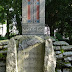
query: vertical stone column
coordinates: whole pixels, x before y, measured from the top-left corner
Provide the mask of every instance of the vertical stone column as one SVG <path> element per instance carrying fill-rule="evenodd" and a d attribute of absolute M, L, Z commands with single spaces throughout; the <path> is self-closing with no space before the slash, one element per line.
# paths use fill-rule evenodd
<path fill-rule="evenodd" d="M 17 67 L 17 54 L 16 43 L 14 39 L 13 38 L 9 41 L 7 54 L 6 65 L 6 72 L 18 72 Z"/>
<path fill-rule="evenodd" d="M 45 19 L 45 0 L 23 0 L 22 3 L 22 34 L 25 35 L 44 35 Z"/>
<path fill-rule="evenodd" d="M 55 55 L 54 52 L 54 51 L 51 39 L 47 39 L 45 42 L 45 52 L 44 65 L 44 72 L 55 72 L 56 62 L 55 56 L 53 55 Z"/>

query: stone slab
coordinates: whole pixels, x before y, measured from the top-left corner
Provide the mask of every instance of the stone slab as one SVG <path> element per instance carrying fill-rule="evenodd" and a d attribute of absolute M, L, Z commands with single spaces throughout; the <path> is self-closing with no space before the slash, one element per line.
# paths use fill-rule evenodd
<path fill-rule="evenodd" d="M 68 46 L 69 44 L 67 42 L 63 41 L 58 41 L 54 42 L 54 45 L 57 46 Z"/>
<path fill-rule="evenodd" d="M 44 43 L 41 43 L 37 38 L 34 37 L 34 38 L 30 39 L 30 37 L 27 38 L 26 40 L 28 41 L 22 40 L 22 42 L 20 43 L 22 45 L 22 47 L 24 47 L 24 45 L 26 45 L 26 47 L 22 49 L 20 49 L 20 46 L 18 50 L 18 72 L 44 72 L 43 69 L 44 68 Z M 32 36 L 33 37 L 33 36 Z M 23 39 L 23 38 L 22 38 Z M 25 42 L 26 42 L 26 43 Z M 26 44 L 27 44 L 27 45 Z M 29 44 L 29 45 L 28 44 Z M 27 46 L 28 45 L 28 46 Z"/>
<path fill-rule="evenodd" d="M 7 57 L 6 62 L 6 72 L 18 72 L 17 67 L 17 56 L 16 43 L 14 39 L 15 38 L 11 38 L 8 45 Z"/>
<path fill-rule="evenodd" d="M 25 35 L 43 35 L 44 33 L 44 24 L 23 24 L 22 27 L 22 34 Z"/>

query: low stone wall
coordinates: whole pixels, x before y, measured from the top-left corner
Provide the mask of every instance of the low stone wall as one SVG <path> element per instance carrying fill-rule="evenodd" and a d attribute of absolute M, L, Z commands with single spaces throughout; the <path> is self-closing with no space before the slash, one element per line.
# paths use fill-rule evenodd
<path fill-rule="evenodd" d="M 57 63 L 56 68 L 56 72 L 72 72 L 72 45 L 70 45 L 64 41 L 57 41 L 53 42 L 53 43 L 56 56 L 56 61 Z"/>
<path fill-rule="evenodd" d="M 3 40 L 1 41 L 0 42 L 0 72 L 6 72 L 6 60 L 7 50 L 8 40 Z"/>
<path fill-rule="evenodd" d="M 57 63 L 56 68 L 56 72 L 72 72 L 72 45 L 70 45 L 67 43 L 63 41 L 55 41 L 55 39 L 52 39 L 53 41 L 54 48 L 56 56 L 56 61 Z M 4 40 L 0 41 L 0 72 L 5 72 L 6 64 L 6 56 L 7 50 L 8 40 Z M 15 40 L 18 40 L 19 38 L 20 37 L 16 37 Z"/>

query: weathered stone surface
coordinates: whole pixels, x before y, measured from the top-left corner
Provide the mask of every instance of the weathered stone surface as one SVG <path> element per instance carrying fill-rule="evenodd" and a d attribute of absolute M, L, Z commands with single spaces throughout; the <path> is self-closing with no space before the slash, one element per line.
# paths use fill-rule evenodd
<path fill-rule="evenodd" d="M 4 46 L 0 46 L 0 49 L 4 48 L 2 47 Z"/>
<path fill-rule="evenodd" d="M 14 37 L 15 40 L 19 40 L 22 36 L 23 35 L 18 35 Z"/>
<path fill-rule="evenodd" d="M 43 72 L 44 58 L 44 42 L 40 37 L 36 36 L 25 36 L 21 38 L 19 44 L 22 45 L 23 48 L 19 47 L 18 50 L 18 72 L 25 72 L 23 71 L 28 72 Z M 24 45 L 25 45 L 25 46 L 24 47 Z"/>
<path fill-rule="evenodd" d="M 54 48 L 54 50 L 60 50 L 61 49 L 60 46 L 53 46 Z"/>
<path fill-rule="evenodd" d="M 65 50 L 72 50 L 72 45 L 68 45 L 70 46 L 62 46 L 62 49 Z"/>
<path fill-rule="evenodd" d="M 66 56 L 72 56 L 72 52 L 64 52 L 63 55 Z"/>
<path fill-rule="evenodd" d="M 6 45 L 2 47 L 5 49 L 8 48 L 8 45 Z"/>
<path fill-rule="evenodd" d="M 45 59 L 43 60 L 45 60 L 44 64 L 44 68 L 45 68 L 44 72 L 55 72 L 56 62 L 56 60 L 54 56 L 55 55 L 54 52 L 51 39 L 47 39 L 49 40 L 46 40 L 45 45 Z"/>
<path fill-rule="evenodd" d="M 63 41 L 58 41 L 54 42 L 55 47 L 56 46 L 60 46 L 58 45 L 63 46 L 68 46 L 69 44 L 67 42 Z"/>
<path fill-rule="evenodd" d="M 32 35 L 26 36 L 27 35 L 20 37 L 22 38 L 18 38 L 16 39 L 15 37 L 11 39 L 8 46 L 7 61 L 6 72 L 25 72 L 23 71 L 28 72 L 55 72 L 56 60 L 54 54 L 54 52 L 52 44 L 51 39 L 46 40 L 46 41 L 45 43 L 43 36 L 42 38 L 38 36 L 30 36 Z M 18 51 L 18 56 L 17 54 Z M 27 46 L 24 46 L 25 45 Z"/>
<path fill-rule="evenodd" d="M 0 51 L 0 53 L 7 53 L 7 50 L 3 51 Z"/>
<path fill-rule="evenodd" d="M 6 72 L 5 69 L 5 67 L 0 67 L 0 72 Z"/>
<path fill-rule="evenodd" d="M 70 70 L 68 69 L 63 69 L 63 72 L 70 72 Z"/>
<path fill-rule="evenodd" d="M 63 58 L 63 54 L 58 54 L 60 55 L 56 55 L 56 58 Z"/>
<path fill-rule="evenodd" d="M 57 69 L 57 72 L 62 72 L 61 69 Z"/>
<path fill-rule="evenodd" d="M 12 39 L 14 38 L 10 39 L 8 46 L 8 49 L 6 62 L 6 72 L 18 72 L 17 69 L 17 56 L 16 43 L 14 39 Z"/>
<path fill-rule="evenodd" d="M 25 35 L 43 35 L 44 33 L 44 24 L 37 23 L 39 24 L 23 24 L 22 27 L 22 34 Z"/>
<path fill-rule="evenodd" d="M 67 57 L 63 59 L 66 61 L 72 61 L 72 56 L 71 57 Z"/>
<path fill-rule="evenodd" d="M 7 45 L 9 40 L 1 40 L 0 43 L 1 47 L 3 45 Z"/>
<path fill-rule="evenodd" d="M 54 53 L 58 54 L 61 54 L 61 51 L 57 51 Z"/>
<path fill-rule="evenodd" d="M 63 64 L 67 67 L 72 67 L 71 64 L 72 63 L 70 63 Z"/>
<path fill-rule="evenodd" d="M 30 0 L 29 4 L 30 2 L 30 12 L 27 10 L 29 10 L 28 5 L 28 1 L 26 0 L 22 0 L 22 34 L 25 35 L 44 35 L 45 19 L 45 0 L 39 0 L 39 2 L 36 1 L 38 0 Z M 39 10 L 39 19 L 37 19 L 38 13 L 37 15 L 38 9 L 36 8 L 37 4 L 38 2 Z M 30 14 L 30 19 L 28 19 L 28 14 Z M 27 21 L 30 20 L 30 22 Z M 39 20 L 39 22 L 36 21 Z"/>

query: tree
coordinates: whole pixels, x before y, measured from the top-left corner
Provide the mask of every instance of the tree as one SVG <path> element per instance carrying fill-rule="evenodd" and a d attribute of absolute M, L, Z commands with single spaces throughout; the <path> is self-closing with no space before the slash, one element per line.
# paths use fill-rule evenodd
<path fill-rule="evenodd" d="M 21 19 L 22 11 L 21 13 L 22 6 L 21 8 L 22 4 L 21 6 L 22 1 L 20 0 L 2 0 L 4 1 L 0 0 L 0 4 L 1 2 L 0 6 L 3 8 L 4 12 L 5 13 L 0 17 L 2 18 L 0 22 L 5 22 L 2 20 L 7 20 L 7 36 L 9 39 L 9 33 L 10 35 L 9 28 L 9 24 L 12 24 L 13 21 L 12 21 L 15 15 L 16 15 L 16 19 L 17 25 L 16 24 L 18 31 L 19 29 L 19 33 L 22 34 L 21 23 Z M 10 11 L 10 9 L 11 8 L 14 10 Z M 1 9 L 1 11 L 2 11 L 2 10 Z M 2 15 L 2 12 L 1 13 Z M 3 16 L 4 15 L 4 18 Z"/>
<path fill-rule="evenodd" d="M 71 31 L 71 29 L 70 25 L 68 25 L 71 24 L 67 21 L 66 20 L 67 18 L 72 17 L 72 12 L 71 14 L 72 10 L 72 4 L 71 0 L 46 0 L 46 25 L 48 25 L 49 26 L 51 31 L 50 32 L 51 36 L 54 36 L 54 31 L 57 27 L 58 28 L 58 32 L 62 35 L 64 34 L 68 34 L 68 33 L 67 29 L 65 29 L 70 27 L 70 30 L 68 31 Z M 69 23 L 67 24 L 65 23 Z M 66 25 L 67 25 L 67 26 L 66 27 Z M 68 35 L 68 36 L 69 36 L 70 35 Z"/>

